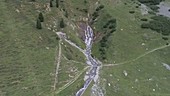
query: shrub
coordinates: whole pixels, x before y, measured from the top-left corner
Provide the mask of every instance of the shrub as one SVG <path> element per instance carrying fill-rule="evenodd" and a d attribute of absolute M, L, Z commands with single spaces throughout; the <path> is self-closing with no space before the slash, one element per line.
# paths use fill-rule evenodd
<path fill-rule="evenodd" d="M 86 14 L 88 11 L 87 9 L 83 9 L 83 10 Z"/>
<path fill-rule="evenodd" d="M 141 21 L 148 21 L 148 19 L 146 18 L 142 18 Z"/>
<path fill-rule="evenodd" d="M 149 25 L 150 24 L 143 23 L 141 26 L 141 28 L 150 28 Z"/>
<path fill-rule="evenodd" d="M 38 17 L 40 21 L 40 22 L 44 22 L 44 18 L 42 13 L 40 12 Z"/>
<path fill-rule="evenodd" d="M 129 11 L 129 13 L 134 14 L 136 12 L 134 11 Z"/>
<path fill-rule="evenodd" d="M 113 25 L 111 25 L 110 24 L 109 29 L 112 29 L 116 27 Z"/>
<path fill-rule="evenodd" d="M 154 11 L 156 11 L 160 8 L 158 6 L 154 5 L 149 5 L 149 7 Z"/>
<path fill-rule="evenodd" d="M 84 0 L 85 5 L 87 2 L 88 1 Z"/>
<path fill-rule="evenodd" d="M 155 16 L 151 18 L 152 20 L 148 23 L 143 23 L 141 26 L 141 28 L 150 28 L 150 29 L 162 34 L 163 35 L 170 35 L 170 29 L 169 31 L 170 25 L 170 19 L 166 17 L 162 16 Z"/>
<path fill-rule="evenodd" d="M 103 9 L 104 7 L 104 5 L 100 5 L 99 8 L 99 9 Z"/>
<path fill-rule="evenodd" d="M 53 6 L 52 0 L 50 0 L 50 7 L 54 7 Z"/>
<path fill-rule="evenodd" d="M 113 29 L 109 32 L 112 33 L 116 31 L 116 29 Z"/>
<path fill-rule="evenodd" d="M 107 22 L 111 23 L 116 23 L 116 19 L 112 19 Z"/>
<path fill-rule="evenodd" d="M 56 6 L 58 9 L 59 5 L 59 0 L 56 0 Z"/>
<path fill-rule="evenodd" d="M 104 25 L 103 28 L 107 28 L 107 25 Z"/>
<path fill-rule="evenodd" d="M 168 38 L 166 37 L 162 37 L 163 40 L 168 40 Z"/>
<path fill-rule="evenodd" d="M 42 29 L 41 22 L 39 18 L 37 19 L 36 28 L 38 29 Z"/>
<path fill-rule="evenodd" d="M 60 22 L 60 28 L 64 28 L 65 26 L 63 19 L 63 17 Z"/>

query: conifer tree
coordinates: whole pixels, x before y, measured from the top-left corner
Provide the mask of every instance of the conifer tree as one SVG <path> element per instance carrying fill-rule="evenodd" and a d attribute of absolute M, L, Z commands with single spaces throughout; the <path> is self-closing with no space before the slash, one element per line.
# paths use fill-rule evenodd
<path fill-rule="evenodd" d="M 36 24 L 36 28 L 38 29 L 42 29 L 41 22 L 39 18 L 38 17 Z"/>
<path fill-rule="evenodd" d="M 60 28 L 64 28 L 65 26 L 63 19 L 63 17 L 60 22 Z"/>
<path fill-rule="evenodd" d="M 44 22 L 44 18 L 42 13 L 39 13 L 39 17 L 38 17 L 40 21 L 40 22 Z"/>
<path fill-rule="evenodd" d="M 50 7 L 53 7 L 53 3 L 52 0 L 50 0 Z"/>
<path fill-rule="evenodd" d="M 56 6 L 58 9 L 59 5 L 59 0 L 56 0 Z"/>

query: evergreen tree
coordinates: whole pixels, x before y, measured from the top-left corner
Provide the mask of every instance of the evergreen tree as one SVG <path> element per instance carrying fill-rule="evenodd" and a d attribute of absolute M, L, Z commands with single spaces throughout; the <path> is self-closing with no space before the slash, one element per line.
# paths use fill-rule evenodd
<path fill-rule="evenodd" d="M 56 6 L 58 9 L 59 5 L 59 0 L 56 0 Z"/>
<path fill-rule="evenodd" d="M 88 1 L 84 0 L 85 5 L 87 2 Z"/>
<path fill-rule="evenodd" d="M 36 28 L 38 29 L 42 29 L 41 22 L 39 18 L 37 19 Z"/>
<path fill-rule="evenodd" d="M 64 28 L 65 26 L 63 19 L 63 17 L 60 22 L 60 28 Z"/>
<path fill-rule="evenodd" d="M 52 0 L 50 0 L 50 7 L 54 7 L 53 6 Z"/>
<path fill-rule="evenodd" d="M 68 13 L 69 12 L 65 11 L 65 17 L 68 18 Z"/>
<path fill-rule="evenodd" d="M 42 13 L 39 13 L 39 17 L 38 17 L 40 21 L 40 22 L 44 22 L 44 18 Z"/>

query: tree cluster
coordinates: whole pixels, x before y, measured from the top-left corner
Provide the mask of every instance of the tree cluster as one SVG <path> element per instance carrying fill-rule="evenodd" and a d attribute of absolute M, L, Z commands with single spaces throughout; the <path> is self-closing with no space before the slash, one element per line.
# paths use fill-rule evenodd
<path fill-rule="evenodd" d="M 153 11 L 157 11 L 159 8 L 159 7 L 155 5 L 157 5 L 161 2 L 165 0 L 138 0 L 139 2 L 144 4 L 151 8 Z"/>
<path fill-rule="evenodd" d="M 104 5 L 101 5 L 97 7 L 92 15 L 91 25 L 92 23 L 95 27 L 97 32 L 101 32 L 100 34 L 102 37 L 99 43 L 99 48 L 98 50 L 100 54 L 100 59 L 105 60 L 107 59 L 106 52 L 109 47 L 109 38 L 114 34 L 112 33 L 116 31 L 116 19 L 111 16 L 110 13 L 107 12 L 101 9 L 105 8 L 104 7 Z"/>
<path fill-rule="evenodd" d="M 160 33 L 165 36 L 170 35 L 170 28 L 169 30 L 170 26 L 170 19 L 168 17 L 160 16 L 155 16 L 151 17 L 152 20 L 148 22 L 150 23 L 143 23 L 141 26 L 141 28 L 145 28 L 153 30 L 159 33 Z"/>
<path fill-rule="evenodd" d="M 139 2 L 151 5 L 156 5 L 163 1 L 164 0 L 138 0 Z"/>
<path fill-rule="evenodd" d="M 116 31 L 116 19 L 112 18 L 114 19 L 107 20 L 109 21 L 102 27 L 105 29 L 107 29 L 108 32 L 104 32 L 106 33 L 105 36 L 103 36 L 100 42 L 99 52 L 100 52 L 101 59 L 104 60 L 106 59 L 106 51 L 109 46 L 108 41 L 109 37 L 111 36 L 114 31 Z"/>
<path fill-rule="evenodd" d="M 96 20 L 99 15 L 99 11 L 103 9 L 104 7 L 104 5 L 99 5 L 95 10 L 95 11 L 92 15 L 92 22 L 93 24 L 94 20 Z"/>
<path fill-rule="evenodd" d="M 41 21 L 42 22 L 44 22 L 44 18 L 42 13 L 39 13 L 39 15 L 37 19 L 36 26 L 37 29 L 42 29 Z M 64 28 L 65 26 L 65 24 L 63 18 L 62 18 L 60 22 L 60 28 Z"/>

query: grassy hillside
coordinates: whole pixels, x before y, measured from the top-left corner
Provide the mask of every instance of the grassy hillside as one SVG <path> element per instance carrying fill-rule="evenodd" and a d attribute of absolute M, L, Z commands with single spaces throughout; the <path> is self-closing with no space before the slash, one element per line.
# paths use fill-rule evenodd
<path fill-rule="evenodd" d="M 79 26 L 80 23 L 86 24 L 87 23 L 93 27 L 95 35 L 94 45 L 92 51 L 93 56 L 103 62 L 103 67 L 100 72 L 101 86 L 105 92 L 105 96 L 150 96 L 168 96 L 170 87 L 168 83 L 170 79 L 169 70 L 167 70 L 163 63 L 170 64 L 170 48 L 168 44 L 170 40 L 163 40 L 161 34 L 149 29 L 141 29 L 141 24 L 147 22 L 140 19 L 146 18 L 149 22 L 154 14 L 150 14 L 142 16 L 140 10 L 139 2 L 136 0 L 65 0 L 59 2 L 60 4 L 59 8 L 55 7 L 55 0 L 53 0 L 53 7 L 49 8 L 49 0 L 36 0 L 36 2 L 31 2 L 31 0 L 0 0 L 0 79 L 0 96 L 74 96 L 77 91 L 81 88 L 84 82 L 83 79 L 86 69 L 87 70 L 85 57 L 75 48 L 64 41 L 60 41 L 55 32 L 61 31 L 66 33 L 69 40 L 70 40 L 82 48 L 86 48 L 83 39 L 83 33 Z M 105 51 L 105 59 L 102 58 L 100 50 L 101 45 L 100 40 L 109 33 L 106 44 Z M 39 12 L 43 13 L 45 21 L 42 24 L 42 29 L 40 30 L 36 29 L 36 22 Z M 114 29 L 104 28 L 103 27 L 108 21 L 115 19 L 114 26 L 117 29 L 111 32 Z M 62 17 L 66 26 L 63 29 L 59 26 Z M 99 6 L 104 6 L 101 10 L 97 11 L 97 19 L 94 14 Z M 60 60 L 60 65 L 58 71 L 58 75 L 56 76 L 57 65 Z M 90 86 L 83 95 L 90 94 Z M 61 57 L 59 61 L 58 57 L 60 52 L 61 52 Z M 61 43 L 61 50 L 59 45 Z"/>
<path fill-rule="evenodd" d="M 44 5 L 49 3 L 45 0 L 36 2 L 31 2 L 28 0 L 19 1 L 7 0 L 1 0 L 0 3 L 0 12 L 1 10 L 0 19 L 0 75 L 0 96 L 51 96 L 53 92 L 54 76 L 56 66 L 55 59 L 58 53 L 58 41 L 57 36 L 55 33 L 56 31 L 60 31 L 59 27 L 56 27 L 54 20 L 58 23 L 58 22 L 62 17 L 64 15 L 59 13 L 59 9 L 55 8 L 50 11 L 46 12 Z M 46 21 L 42 23 L 43 29 L 38 31 L 35 27 L 36 19 L 40 11 L 42 11 L 44 15 L 45 20 Z M 83 46 L 82 42 L 74 33 L 69 37 L 73 36 L 76 42 Z M 69 32 L 65 30 L 70 30 L 70 32 L 74 32 L 71 27 L 72 26 L 67 26 L 63 31 Z M 83 65 L 77 63 L 74 68 L 78 65 L 81 71 Z M 74 53 L 75 52 L 73 48 L 72 49 L 68 49 L 73 51 L 73 54 L 77 55 L 81 54 L 78 52 Z M 64 65 L 67 64 L 65 59 L 62 64 Z M 68 67 L 72 67 L 74 64 L 73 62 L 72 65 L 68 65 Z M 63 52 L 67 56 L 67 51 L 66 53 L 64 49 Z M 80 59 L 76 60 L 79 61 Z"/>
<path fill-rule="evenodd" d="M 137 60 L 120 65 L 111 67 L 104 67 L 102 71 L 101 70 L 101 75 L 103 80 L 103 84 L 105 84 L 106 94 L 106 96 L 114 95 L 117 96 L 123 96 L 127 95 L 134 96 L 138 95 L 139 96 L 169 96 L 170 93 L 169 90 L 170 87 L 168 83 L 170 79 L 169 77 L 170 77 L 169 73 L 170 73 L 162 63 L 166 63 L 169 64 L 170 62 L 168 58 L 170 55 L 169 51 L 170 49 L 170 48 L 164 48 L 166 49 L 162 49 L 149 54 Z M 125 76 L 125 71 L 127 74 L 127 76 Z"/>

